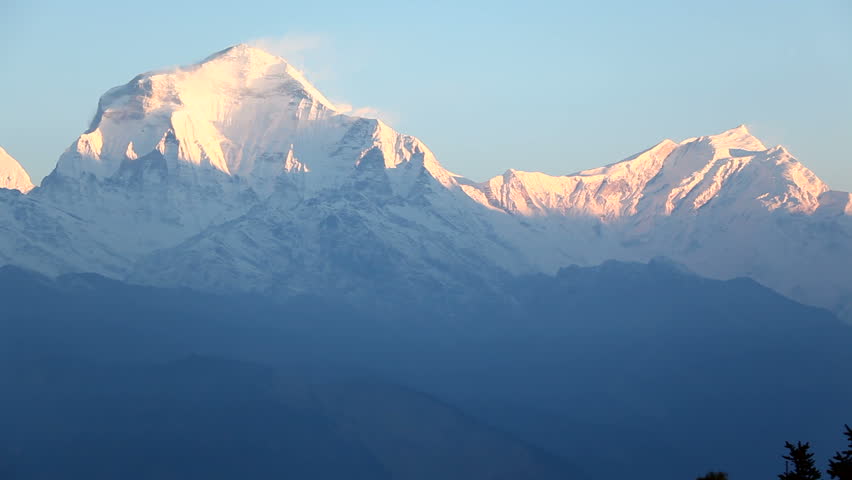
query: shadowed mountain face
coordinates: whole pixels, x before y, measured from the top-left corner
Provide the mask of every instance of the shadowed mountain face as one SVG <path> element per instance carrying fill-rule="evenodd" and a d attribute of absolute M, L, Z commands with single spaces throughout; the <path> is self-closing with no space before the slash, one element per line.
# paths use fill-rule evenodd
<path fill-rule="evenodd" d="M 837 443 L 838 419 L 848 417 L 852 403 L 852 386 L 845 380 L 852 371 L 852 330 L 824 311 L 805 308 L 746 278 L 720 282 L 689 275 L 665 261 L 655 261 L 647 265 L 608 262 L 597 268 L 564 268 L 554 277 L 532 278 L 515 286 L 528 310 L 525 315 L 538 331 L 528 345 L 528 352 L 540 352 L 522 370 L 507 365 L 520 379 L 535 361 L 543 376 L 529 381 L 523 392 L 536 392 L 523 401 L 541 410 L 519 411 L 518 428 L 529 428 L 529 438 L 550 438 L 549 445 L 561 444 L 560 452 L 581 452 L 617 469 L 607 456 L 621 460 L 621 478 L 636 469 L 661 470 L 660 478 L 690 477 L 689 464 L 728 469 L 735 478 L 753 478 L 777 472 L 780 438 L 811 439 L 822 457 Z M 584 415 L 573 415 L 564 405 L 583 406 Z M 558 376 L 572 380 L 564 383 L 546 381 Z M 578 435 L 572 438 L 559 433 L 570 428 Z"/>
<path fill-rule="evenodd" d="M 196 356 L 164 364 L 119 366 L 66 360 L 45 360 L 17 365 L 15 372 L 3 372 L 4 399 L 0 400 L 5 435 L 0 440 L 0 471 L 8 478 L 106 479 L 197 478 L 314 478 L 318 479 L 471 478 L 572 478 L 574 470 L 567 463 L 483 425 L 420 393 L 396 387 L 349 383 L 344 388 L 317 386 L 261 366 L 224 359 Z"/>
<path fill-rule="evenodd" d="M 564 268 L 555 276 L 520 277 L 496 292 L 439 307 L 405 311 L 405 297 L 400 297 L 397 312 L 378 315 L 332 300 L 337 296 L 292 298 L 281 303 L 259 296 L 213 296 L 186 290 L 132 286 L 94 275 L 69 275 L 54 280 L 9 267 L 0 270 L 0 299 L 5 313 L 0 322 L 0 379 L 4 393 L 1 423 L 13 426 L 0 448 L 5 468 L 34 475 L 68 471 L 109 477 L 129 465 L 145 463 L 147 471 L 171 479 L 206 471 L 215 479 L 220 473 L 309 472 L 311 478 L 330 478 L 344 469 L 371 478 L 625 478 L 677 479 L 718 467 L 744 479 L 776 473 L 783 440 L 811 440 L 819 455 L 828 456 L 851 403 L 852 329 L 824 311 L 802 306 L 748 280 L 718 281 L 699 278 L 661 260 L 645 264 L 608 263 L 596 268 Z M 158 443 L 142 462 L 139 450 L 149 442 Z"/>
<path fill-rule="evenodd" d="M 302 392 L 287 392 L 288 385 L 270 370 L 236 362 L 195 357 L 187 360 L 156 366 L 111 366 L 83 362 L 47 360 L 31 364 L 18 364 L 16 372 L 4 374 L 4 434 L 0 444 L 0 462 L 9 478 L 267 478 L 271 477 L 335 479 L 350 474 L 357 478 L 390 478 L 375 458 L 358 444 L 338 434 L 329 418 Z"/>
<path fill-rule="evenodd" d="M 253 297 L 218 298 L 186 290 L 170 290 L 131 286 L 93 275 L 67 276 L 54 280 L 6 266 L 0 270 L 0 303 L 9 308 L 0 323 L 4 335 L 0 343 L 0 423 L 5 427 L 0 443 L 0 472 L 15 479 L 182 478 L 294 478 L 413 479 L 574 478 L 578 470 L 574 466 L 427 395 L 383 381 L 362 380 L 366 366 L 344 368 L 344 364 L 385 341 L 370 338 L 384 330 L 344 308 L 308 300 L 281 305 Z M 270 367 L 208 355 L 221 355 L 266 362 Z M 382 353 L 368 361 L 392 361 L 393 355 Z"/>

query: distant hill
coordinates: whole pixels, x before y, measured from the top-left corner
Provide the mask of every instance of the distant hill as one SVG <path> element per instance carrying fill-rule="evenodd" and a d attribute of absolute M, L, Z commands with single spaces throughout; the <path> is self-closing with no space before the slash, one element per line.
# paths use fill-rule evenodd
<path fill-rule="evenodd" d="M 190 456 L 177 460 L 161 449 L 149 466 L 163 472 L 209 467 L 226 473 L 221 446 L 274 469 L 296 468 L 296 458 L 314 459 L 298 468 L 314 469 L 318 479 L 344 468 L 366 473 L 364 478 L 419 478 L 426 473 L 444 478 L 491 478 L 499 472 L 537 472 L 527 477 L 519 473 L 507 478 L 621 478 L 638 469 L 638 478 L 673 479 L 718 467 L 742 478 L 775 473 L 783 440 L 811 440 L 820 455 L 828 455 L 852 403 L 852 387 L 847 381 L 852 363 L 852 329 L 825 311 L 797 304 L 749 280 L 716 281 L 699 277 L 668 261 L 656 260 L 648 264 L 609 262 L 595 268 L 569 267 L 552 276 L 521 277 L 505 287 L 513 296 L 485 293 L 448 314 L 448 306 L 405 311 L 406 298 L 398 298 L 398 309 L 380 315 L 324 297 L 301 297 L 278 301 L 251 295 L 218 296 L 186 290 L 134 286 L 95 275 L 68 275 L 53 279 L 11 267 L 0 268 L 0 330 L 0 379 L 4 393 L 3 424 L 15 424 L 15 435 L 4 435 L 7 463 L 34 472 L 78 458 L 96 458 L 108 443 L 115 461 L 103 472 L 115 472 L 137 457 L 145 442 L 187 442 L 197 459 L 217 451 L 217 461 L 204 466 Z M 280 451 L 307 431 L 312 431 L 310 451 L 282 457 Z M 56 458 L 59 440 L 73 443 L 74 458 Z M 326 447 L 342 451 L 339 460 L 323 457 Z M 261 432 L 264 448 L 242 432 Z M 26 442 L 25 454 L 9 457 Z M 92 462 L 81 461 L 73 468 L 86 469 Z M 283 428 L 298 417 L 294 431 Z"/>

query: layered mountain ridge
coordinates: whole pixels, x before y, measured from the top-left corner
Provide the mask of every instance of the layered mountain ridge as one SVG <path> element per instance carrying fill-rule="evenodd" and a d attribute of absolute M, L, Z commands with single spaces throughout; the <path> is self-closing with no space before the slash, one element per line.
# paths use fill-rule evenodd
<path fill-rule="evenodd" d="M 664 142 L 621 162 L 565 176 L 510 170 L 485 182 L 475 182 L 446 170 L 420 140 L 397 132 L 379 120 L 352 117 L 341 112 L 285 60 L 252 47 L 239 44 L 191 66 L 143 74 L 103 95 L 90 128 L 61 156 L 53 173 L 28 195 L 0 195 L 0 216 L 5 217 L 1 261 L 52 274 L 86 270 L 143 283 L 186 286 L 213 291 L 247 290 L 282 295 L 332 287 L 358 298 L 368 292 L 449 292 L 472 287 L 499 288 L 499 278 L 517 273 L 552 272 L 569 264 L 592 265 L 610 259 L 646 261 L 663 254 L 703 275 L 719 278 L 750 277 L 792 298 L 852 317 L 852 195 L 832 190 L 781 146 L 768 148 L 742 126 L 711 136 Z"/>

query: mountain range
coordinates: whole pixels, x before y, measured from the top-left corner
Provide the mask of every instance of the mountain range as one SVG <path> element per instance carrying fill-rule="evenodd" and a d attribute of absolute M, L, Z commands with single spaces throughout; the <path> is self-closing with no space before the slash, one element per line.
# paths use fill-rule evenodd
<path fill-rule="evenodd" d="M 747 276 L 803 303 L 827 308 L 849 321 L 852 317 L 852 195 L 832 190 L 782 146 L 768 148 L 743 126 L 716 135 L 662 142 L 621 162 L 564 176 L 511 170 L 481 183 L 447 171 L 419 139 L 399 133 L 381 121 L 343 114 L 284 59 L 245 45 L 237 45 L 190 66 L 144 73 L 102 95 L 90 127 L 62 154 L 53 172 L 35 189 L 20 164 L 0 151 L 0 185 L 10 190 L 0 192 L 0 261 L 48 274 L 93 272 L 142 284 L 184 286 L 212 292 L 249 291 L 285 296 L 332 288 L 358 299 L 371 292 L 401 291 L 452 294 L 473 283 L 489 290 L 515 274 L 554 273 L 563 265 L 596 265 L 608 259 L 643 262 L 664 255 L 703 276 L 722 279 Z"/>
<path fill-rule="evenodd" d="M 283 58 L 240 44 L 188 66 L 144 73 L 102 95 L 90 127 L 60 156 L 55 169 L 36 187 L 18 162 L 0 148 L 0 392 L 0 426 L 0 474 L 16 478 L 232 478 L 236 476 L 328 478 L 647 478 L 675 480 L 721 467 L 737 478 L 756 478 L 780 468 L 783 441 L 811 440 L 821 459 L 827 455 L 852 398 L 848 371 L 852 361 L 852 195 L 831 188 L 781 146 L 768 147 L 742 126 L 711 136 L 661 141 L 636 155 L 603 167 L 561 176 L 513 170 L 479 183 L 445 169 L 424 143 L 375 119 L 355 117 L 337 108 Z"/>

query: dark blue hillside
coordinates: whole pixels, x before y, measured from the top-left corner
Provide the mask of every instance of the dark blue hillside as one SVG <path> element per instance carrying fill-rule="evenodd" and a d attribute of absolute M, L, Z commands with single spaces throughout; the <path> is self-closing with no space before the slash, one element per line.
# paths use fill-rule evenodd
<path fill-rule="evenodd" d="M 509 279 L 500 295 L 469 292 L 434 308 L 408 308 L 405 298 L 396 298 L 394 308 L 378 313 L 337 301 L 337 292 L 282 300 L 250 295 L 218 296 L 189 291 L 134 286 L 94 275 L 70 275 L 53 280 L 11 267 L 0 268 L 0 388 L 4 393 L 0 424 L 8 426 L 0 451 L 6 468 L 36 476 L 66 471 L 107 477 L 141 462 L 162 478 L 229 474 L 248 462 L 267 472 L 311 472 L 316 479 L 346 471 L 377 478 L 499 478 L 499 472 L 515 472 L 506 478 L 693 478 L 711 469 L 727 470 L 735 479 L 777 475 L 784 441 L 811 441 L 822 463 L 839 447 L 841 426 L 852 421 L 852 328 L 827 312 L 795 303 L 749 280 L 716 281 L 697 277 L 661 260 L 647 264 L 608 262 L 596 268 L 565 267 L 557 275 Z M 89 470 L 97 457 L 104 463 L 102 471 Z M 175 448 L 186 454 L 178 458 L 169 455 Z M 341 452 L 329 460 L 328 450 Z"/>

